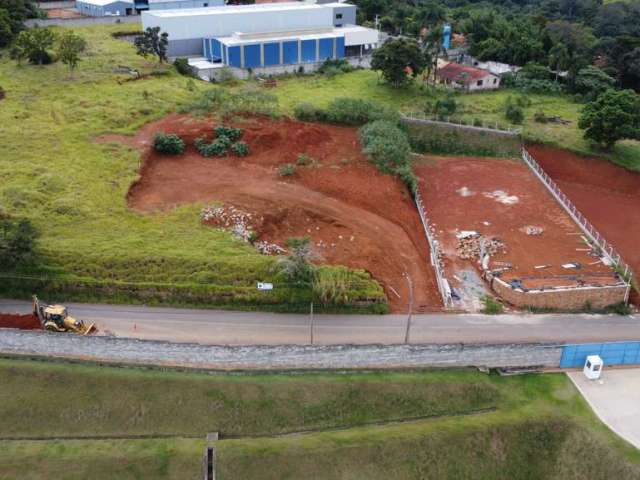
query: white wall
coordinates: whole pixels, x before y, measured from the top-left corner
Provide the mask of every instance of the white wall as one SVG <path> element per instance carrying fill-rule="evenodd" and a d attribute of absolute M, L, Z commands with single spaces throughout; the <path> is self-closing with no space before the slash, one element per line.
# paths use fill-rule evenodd
<path fill-rule="evenodd" d="M 333 27 L 333 9 L 310 5 L 310 8 L 295 8 L 263 11 L 247 9 L 243 11 L 237 7 L 229 8 L 229 12 L 220 12 L 216 9 L 206 9 L 211 11 L 216 10 L 216 14 L 191 13 L 184 15 L 178 15 L 174 14 L 166 16 L 149 11 L 142 13 L 143 28 L 160 26 L 161 30 L 169 34 L 169 40 L 177 40 L 223 36 L 228 36 L 236 32 L 252 33 L 257 32 L 272 32 L 311 28 L 322 28 Z M 219 7 L 225 9 L 229 7 Z"/>

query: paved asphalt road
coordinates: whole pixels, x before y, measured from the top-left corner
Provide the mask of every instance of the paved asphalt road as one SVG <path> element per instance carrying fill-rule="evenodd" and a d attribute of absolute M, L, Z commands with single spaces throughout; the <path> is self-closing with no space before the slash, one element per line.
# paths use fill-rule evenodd
<path fill-rule="evenodd" d="M 96 323 L 102 334 L 111 333 L 117 336 L 178 342 L 193 342 L 205 344 L 256 345 L 291 344 L 310 344 L 310 315 L 223 311 L 92 304 L 67 304 L 70 314 L 77 318 Z M 640 340 L 640 316 L 566 314 L 506 315 L 495 316 L 471 314 L 427 314 L 413 316 L 410 333 L 410 343 L 478 343 L 555 342 L 577 343 L 624 340 Z M 369 344 L 373 343 L 390 344 L 403 343 L 406 329 L 406 315 L 314 315 L 314 344 Z M 28 313 L 32 309 L 29 302 L 10 300 L 0 300 L 0 313 Z"/>

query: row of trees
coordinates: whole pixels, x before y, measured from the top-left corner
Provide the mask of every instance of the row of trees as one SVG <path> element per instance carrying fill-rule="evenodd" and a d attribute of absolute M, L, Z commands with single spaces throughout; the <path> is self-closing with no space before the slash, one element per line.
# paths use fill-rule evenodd
<path fill-rule="evenodd" d="M 495 60 L 522 66 L 532 62 L 557 70 L 569 71 L 568 84 L 571 89 L 579 71 L 594 63 L 617 82 L 620 87 L 640 90 L 640 2 L 615 2 L 604 5 L 599 0 L 520 0 L 516 2 L 506 0 L 494 0 L 489 4 L 465 0 L 427 0 L 418 2 L 414 0 L 354 0 L 359 7 L 360 22 L 373 24 L 376 20 L 382 29 L 392 34 L 400 34 L 416 38 L 424 38 L 425 30 L 437 36 L 444 21 L 451 23 L 455 31 L 464 33 L 472 55 L 484 60 Z"/>
<path fill-rule="evenodd" d="M 58 59 L 68 66 L 71 73 L 76 69 L 80 60 L 80 55 L 86 48 L 86 41 L 82 37 L 70 30 L 58 35 L 52 29 L 48 28 L 35 27 L 30 29 L 21 31 L 17 36 L 11 46 L 10 53 L 11 57 L 20 63 L 24 60 L 28 60 L 30 63 L 40 65 L 52 63 L 56 59 Z"/>

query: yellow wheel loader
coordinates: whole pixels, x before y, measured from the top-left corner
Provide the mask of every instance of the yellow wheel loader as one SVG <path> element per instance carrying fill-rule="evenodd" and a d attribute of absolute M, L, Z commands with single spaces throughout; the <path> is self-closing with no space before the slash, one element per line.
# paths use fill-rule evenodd
<path fill-rule="evenodd" d="M 66 307 L 59 305 L 48 305 L 40 302 L 35 294 L 33 297 L 33 312 L 39 320 L 44 330 L 56 332 L 71 332 L 86 335 L 96 329 L 93 323 L 87 326 L 82 320 L 78 320 L 68 315 Z"/>

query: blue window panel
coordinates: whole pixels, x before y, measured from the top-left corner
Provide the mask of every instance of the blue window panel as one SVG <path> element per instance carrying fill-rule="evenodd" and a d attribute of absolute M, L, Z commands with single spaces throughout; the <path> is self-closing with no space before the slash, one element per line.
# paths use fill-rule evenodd
<path fill-rule="evenodd" d="M 260 45 L 244 45 L 244 68 L 255 68 L 261 66 L 260 49 Z"/>
<path fill-rule="evenodd" d="M 280 43 L 264 43 L 264 65 L 267 66 L 278 65 L 280 62 Z"/>
<path fill-rule="evenodd" d="M 211 39 L 211 55 L 213 60 L 221 60 L 222 56 L 222 46 L 218 39 Z"/>
<path fill-rule="evenodd" d="M 600 355 L 605 365 L 636 365 L 640 364 L 640 342 L 616 342 L 612 343 L 575 345 L 564 346 L 560 364 L 561 368 L 581 368 L 584 364 L 588 355 Z"/>
<path fill-rule="evenodd" d="M 299 62 L 298 45 L 298 41 L 288 41 L 282 43 L 283 53 L 283 60 L 284 64 L 298 64 Z"/>
<path fill-rule="evenodd" d="M 208 39 L 203 39 L 203 46 L 204 56 L 209 60 L 211 60 L 210 50 L 209 46 L 210 44 L 210 40 Z"/>
<path fill-rule="evenodd" d="M 334 40 L 333 38 L 324 38 L 319 40 L 319 61 L 323 61 L 329 58 L 333 58 L 333 54 Z"/>
<path fill-rule="evenodd" d="M 336 58 L 344 58 L 345 56 L 345 38 L 343 37 L 339 37 L 337 38 L 336 39 Z"/>
<path fill-rule="evenodd" d="M 239 46 L 233 46 L 227 48 L 228 56 L 228 65 L 240 68 L 241 66 L 241 52 Z"/>
<path fill-rule="evenodd" d="M 317 40 L 304 40 L 301 42 L 302 60 L 303 63 L 316 62 L 316 54 Z"/>

